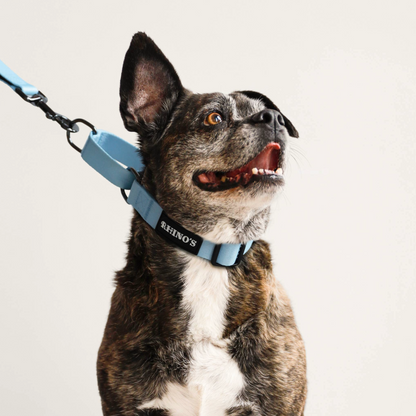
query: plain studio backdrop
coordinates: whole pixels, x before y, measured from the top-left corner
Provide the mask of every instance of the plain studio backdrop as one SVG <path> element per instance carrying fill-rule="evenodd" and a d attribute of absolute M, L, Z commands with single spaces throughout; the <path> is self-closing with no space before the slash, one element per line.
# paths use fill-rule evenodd
<path fill-rule="evenodd" d="M 190 1 L 39 1 L 3 2 L 0 13 L 0 59 L 47 95 L 51 108 L 71 118 L 83 118 L 134 143 L 135 135 L 125 130 L 118 112 L 118 88 L 123 59 L 132 35 L 140 30 L 151 36 L 174 65 L 185 86 L 196 92 L 229 92 L 240 89 L 258 90 L 271 98 L 300 131 L 291 160 L 286 192 L 277 204 L 265 239 L 271 242 L 276 275 L 288 291 L 307 350 L 309 391 L 306 410 L 308 416 L 413 415 L 416 390 L 415 271 L 416 141 L 415 137 L 416 81 L 416 2 L 401 0 L 392 2 L 360 1 L 234 1 L 212 2 Z M 1 415 L 65 416 L 102 414 L 95 373 L 95 362 L 109 308 L 115 271 L 123 267 L 131 213 L 118 190 L 86 165 L 66 142 L 65 131 L 0 83 L 1 186 L 0 375 L 0 411 Z M 74 140 L 82 146 L 89 129 L 84 126 Z"/>

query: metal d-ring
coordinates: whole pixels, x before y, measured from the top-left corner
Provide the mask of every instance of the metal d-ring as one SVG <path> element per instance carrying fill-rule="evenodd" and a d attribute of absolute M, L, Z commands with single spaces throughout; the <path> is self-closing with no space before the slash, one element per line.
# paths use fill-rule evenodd
<path fill-rule="evenodd" d="M 135 177 L 135 178 L 140 184 L 141 180 L 141 176 L 140 173 L 137 172 L 134 168 L 128 167 L 127 170 L 132 172 Z M 128 197 L 126 193 L 126 190 L 122 188 L 120 188 L 121 193 L 126 203 L 128 203 Z"/>
<path fill-rule="evenodd" d="M 83 119 L 79 118 L 71 121 L 72 126 L 72 130 L 67 129 L 67 140 L 71 147 L 72 147 L 80 153 L 81 153 L 81 149 L 75 144 L 72 142 L 71 137 L 71 132 L 76 132 L 80 129 L 77 130 L 73 127 L 78 128 L 77 124 L 75 123 L 80 123 L 84 124 L 90 128 L 93 132 L 94 134 L 98 134 L 94 126 L 89 122 Z"/>
<path fill-rule="evenodd" d="M 121 193 L 126 203 L 127 203 L 128 197 L 125 191 L 125 189 L 121 188 L 120 189 Z"/>

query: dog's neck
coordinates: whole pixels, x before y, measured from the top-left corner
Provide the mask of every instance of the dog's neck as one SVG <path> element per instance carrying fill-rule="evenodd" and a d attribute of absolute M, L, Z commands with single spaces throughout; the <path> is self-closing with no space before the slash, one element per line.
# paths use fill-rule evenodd
<path fill-rule="evenodd" d="M 236 208 L 234 212 L 222 212 L 216 215 L 211 213 L 210 218 L 206 218 L 206 220 L 210 219 L 210 225 L 209 229 L 202 229 L 200 235 L 204 238 L 217 244 L 224 243 L 245 243 L 250 240 L 258 240 L 264 233 L 268 224 L 270 216 L 270 207 L 266 207 L 261 210 L 255 211 L 245 210 Z"/>
<path fill-rule="evenodd" d="M 174 208 L 165 205 L 164 200 L 153 180 L 153 176 L 147 168 L 142 178 L 142 184 L 155 198 L 165 211 L 167 215 L 183 227 L 197 235 L 216 244 L 232 243 L 233 244 L 244 244 L 251 240 L 258 240 L 265 233 L 270 217 L 270 197 L 259 198 L 255 200 L 249 200 L 240 206 L 232 203 L 217 204 L 213 204 L 209 195 L 202 203 L 201 201 L 195 206 L 185 204 L 181 204 L 181 201 L 175 201 Z"/>

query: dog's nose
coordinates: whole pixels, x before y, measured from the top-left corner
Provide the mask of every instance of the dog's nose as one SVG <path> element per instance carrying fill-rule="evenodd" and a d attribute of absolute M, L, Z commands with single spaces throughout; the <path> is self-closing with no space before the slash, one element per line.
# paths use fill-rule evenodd
<path fill-rule="evenodd" d="M 255 124 L 259 123 L 268 124 L 272 126 L 276 123 L 282 126 L 284 126 L 285 125 L 283 117 L 278 111 L 270 109 L 265 109 L 255 114 L 250 118 L 251 122 Z"/>

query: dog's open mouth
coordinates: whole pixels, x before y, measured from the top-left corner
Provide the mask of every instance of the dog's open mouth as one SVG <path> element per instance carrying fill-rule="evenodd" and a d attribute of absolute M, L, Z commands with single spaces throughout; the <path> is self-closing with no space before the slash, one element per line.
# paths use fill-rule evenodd
<path fill-rule="evenodd" d="M 240 186 L 244 187 L 256 181 L 276 182 L 282 184 L 284 183 L 283 172 L 281 165 L 281 146 L 277 143 L 273 142 L 268 144 L 256 157 L 243 166 L 234 170 L 226 172 L 212 172 L 214 171 L 197 172 L 194 176 L 194 181 L 201 189 L 211 191 L 217 191 L 224 190 Z"/>

